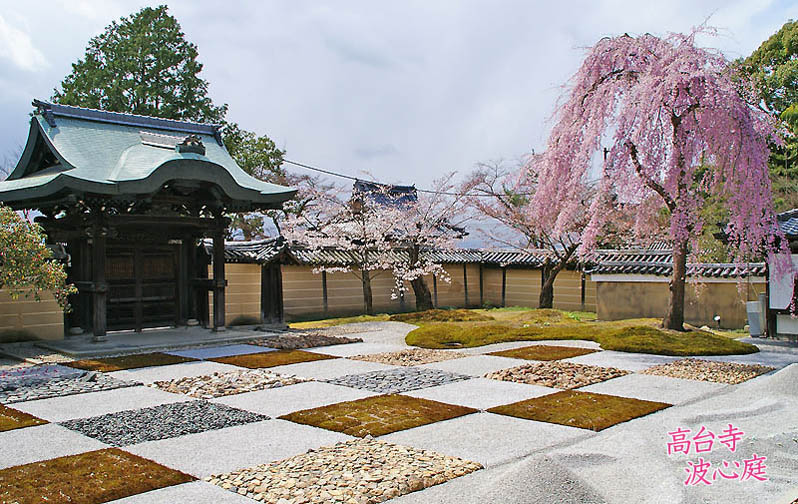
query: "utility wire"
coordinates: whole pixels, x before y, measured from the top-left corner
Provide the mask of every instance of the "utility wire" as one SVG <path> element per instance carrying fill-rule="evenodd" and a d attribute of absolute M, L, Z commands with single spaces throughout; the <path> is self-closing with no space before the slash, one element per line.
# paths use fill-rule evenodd
<path fill-rule="evenodd" d="M 282 162 L 309 170 L 329 175 L 354 181 L 361 180 L 372 183 L 387 186 L 394 185 L 372 180 L 367 180 L 336 172 L 293 161 L 284 158 Z M 494 197 L 494 195 L 485 193 L 461 193 L 441 191 L 436 191 L 428 189 L 416 188 L 416 191 L 423 193 L 432 194 L 452 196 L 479 197 Z M 532 195 L 532 193 L 517 193 L 521 196 L 527 196 Z"/>

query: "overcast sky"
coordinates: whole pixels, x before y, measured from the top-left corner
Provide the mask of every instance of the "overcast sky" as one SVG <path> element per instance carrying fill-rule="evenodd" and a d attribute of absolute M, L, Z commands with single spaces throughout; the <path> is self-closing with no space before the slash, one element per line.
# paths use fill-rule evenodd
<path fill-rule="evenodd" d="M 723 29 L 723 36 L 703 41 L 722 50 L 730 59 L 748 55 L 789 19 L 798 19 L 798 3 L 793 0 L 531 1 L 401 1 L 317 2 L 285 1 L 192 1 L 167 2 L 188 38 L 197 45 L 214 102 L 230 104 L 228 118 L 260 134 L 267 134 L 288 152 L 286 158 L 354 175 L 368 171 L 383 181 L 429 186 L 438 175 L 450 171 L 468 172 L 479 160 L 512 159 L 544 146 L 553 108 L 562 86 L 577 69 L 587 48 L 605 35 L 687 31 L 709 18 L 709 24 Z M 132 1 L 89 0 L 39 1 L 0 0 L 0 159 L 14 156 L 25 140 L 31 99 L 46 99 L 84 52 L 88 41 L 112 21 L 152 3 Z"/>

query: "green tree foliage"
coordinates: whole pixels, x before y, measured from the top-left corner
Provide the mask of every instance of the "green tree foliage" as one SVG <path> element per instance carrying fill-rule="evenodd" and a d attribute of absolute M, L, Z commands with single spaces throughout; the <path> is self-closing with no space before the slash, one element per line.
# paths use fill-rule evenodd
<path fill-rule="evenodd" d="M 742 70 L 751 77 L 757 89 L 762 104 L 773 116 L 781 119 L 789 133 L 785 139 L 784 146 L 773 146 L 769 165 L 775 205 L 777 211 L 798 207 L 798 137 L 798 21 L 789 21 L 747 58 L 741 62 Z"/>
<path fill-rule="evenodd" d="M 43 291 L 51 291 L 59 304 L 64 310 L 68 308 L 67 295 L 77 292 L 72 285 L 66 285 L 66 274 L 62 265 L 52 259 L 52 253 L 45 245 L 44 233 L 39 225 L 24 219 L 7 206 L 0 205 L 0 287 L 5 290 L 15 299 L 22 295 L 31 296 L 39 302 Z"/>
<path fill-rule="evenodd" d="M 227 106 L 216 107 L 207 95 L 209 83 L 199 76 L 203 65 L 197 61 L 197 47 L 186 40 L 177 20 L 167 12 L 167 6 L 163 5 L 154 8 L 146 7 L 134 14 L 111 23 L 103 33 L 91 39 L 83 59 L 72 65 L 72 72 L 62 81 L 60 90 L 54 90 L 53 99 L 62 104 L 180 120 L 215 122 L 223 120 Z"/>

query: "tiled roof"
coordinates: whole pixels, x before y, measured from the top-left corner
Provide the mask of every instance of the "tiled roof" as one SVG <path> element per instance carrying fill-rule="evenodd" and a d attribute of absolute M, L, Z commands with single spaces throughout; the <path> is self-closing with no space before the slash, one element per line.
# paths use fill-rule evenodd
<path fill-rule="evenodd" d="M 595 274 L 630 274 L 668 276 L 672 275 L 672 255 L 670 250 L 661 250 L 634 249 L 630 250 L 605 250 L 597 252 L 595 265 L 585 272 Z M 733 278 L 750 276 L 765 276 L 765 263 L 756 262 L 740 265 L 732 263 L 687 263 L 687 275 L 714 278 Z"/>
<path fill-rule="evenodd" d="M 789 239 L 794 239 L 798 238 L 798 209 L 793 209 L 777 215 L 779 226 L 783 234 Z"/>

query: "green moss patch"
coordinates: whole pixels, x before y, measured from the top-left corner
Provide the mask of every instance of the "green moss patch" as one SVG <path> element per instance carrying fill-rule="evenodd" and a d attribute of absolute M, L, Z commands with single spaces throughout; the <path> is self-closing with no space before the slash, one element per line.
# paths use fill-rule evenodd
<path fill-rule="evenodd" d="M 149 353 L 95 359 L 79 360 L 65 363 L 66 366 L 91 371 L 110 372 L 129 369 L 177 364 L 187 362 L 196 361 L 196 359 L 178 356 L 159 352 Z"/>
<path fill-rule="evenodd" d="M 314 426 L 359 437 L 363 437 L 367 435 L 378 436 L 453 418 L 476 412 L 473 408 L 448 404 L 425 399 L 394 394 L 371 397 L 295 412 L 279 418 L 302 424 Z"/>
<path fill-rule="evenodd" d="M 480 321 L 490 321 L 495 319 L 485 314 L 473 310 L 463 309 L 433 309 L 425 311 L 395 314 L 390 316 L 390 321 L 404 322 L 414 324 L 423 324 L 433 322 L 457 322 Z"/>
<path fill-rule="evenodd" d="M 0 432 L 26 427 L 47 424 L 47 421 L 17 410 L 8 407 L 0 404 Z"/>
<path fill-rule="evenodd" d="M 312 329 L 325 328 L 354 323 L 385 321 L 389 320 L 389 314 L 378 314 L 376 315 L 362 315 L 347 317 L 330 318 L 326 319 L 299 321 L 290 323 L 289 327 L 293 329 Z"/>
<path fill-rule="evenodd" d="M 599 431 L 614 425 L 667 408 L 671 404 L 572 390 L 568 390 L 489 409 L 490 412 L 515 417 Z"/>
<path fill-rule="evenodd" d="M 488 353 L 490 355 L 521 359 L 546 361 L 551 360 L 557 360 L 575 357 L 592 353 L 597 352 L 597 350 L 593 349 L 574 347 L 546 345 L 533 345 L 531 346 Z"/>
<path fill-rule="evenodd" d="M 598 342 L 606 350 L 680 356 L 693 355 L 725 355 L 754 353 L 759 351 L 756 346 L 703 331 L 677 332 L 644 325 L 620 327 L 613 323 L 584 323 L 577 325 L 568 325 L 544 327 L 516 327 L 501 324 L 469 325 L 450 323 L 424 325 L 409 333 L 406 339 L 408 345 L 429 348 L 442 348 L 475 347 L 496 343 L 517 341 L 568 340 L 578 339 Z"/>
<path fill-rule="evenodd" d="M 111 448 L 22 465 L 0 470 L 0 502 L 23 504 L 39 504 L 45 502 L 54 504 L 67 503 L 93 504 L 106 502 L 168 486 L 194 481 L 194 477 L 115 448 Z"/>
<path fill-rule="evenodd" d="M 334 359 L 339 357 L 298 350 L 280 350 L 278 351 L 266 352 L 209 359 L 216 362 L 254 369 L 259 368 L 266 368 L 291 364 L 321 360 Z"/>

